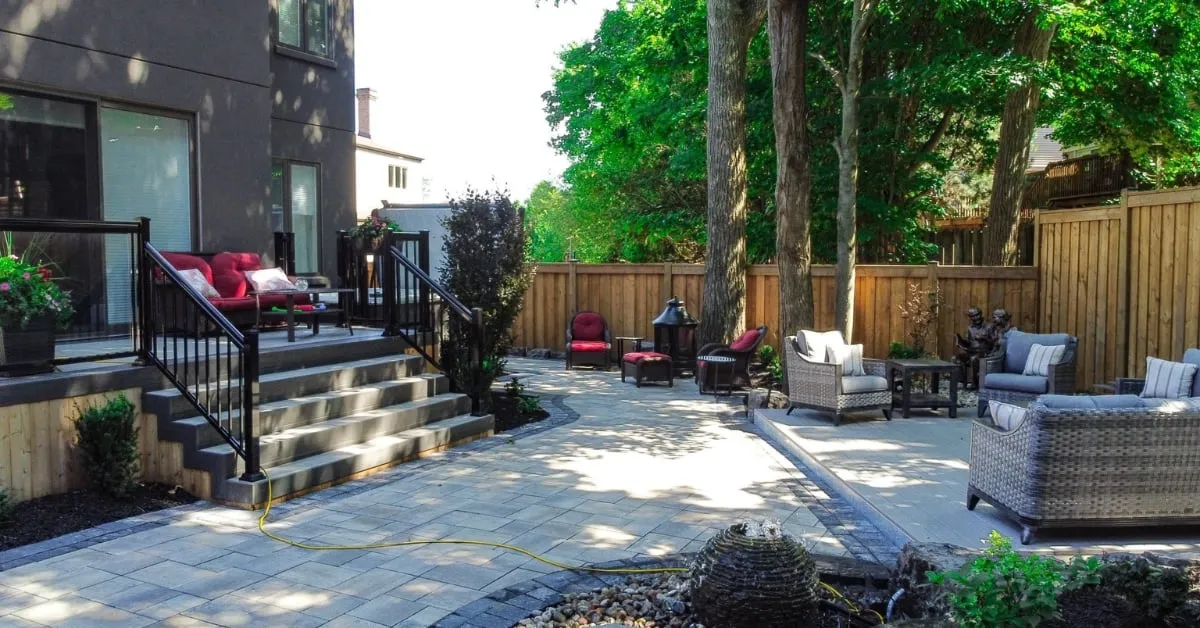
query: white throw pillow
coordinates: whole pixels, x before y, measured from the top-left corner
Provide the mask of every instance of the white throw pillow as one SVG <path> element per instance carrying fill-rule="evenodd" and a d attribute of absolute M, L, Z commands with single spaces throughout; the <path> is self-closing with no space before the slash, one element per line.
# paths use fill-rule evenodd
<path fill-rule="evenodd" d="M 206 279 L 202 271 L 195 269 L 186 269 L 178 271 L 182 278 L 202 296 L 209 299 L 221 297 L 219 293 Z"/>
<path fill-rule="evenodd" d="M 1022 374 L 1027 375 L 1041 376 L 1045 377 L 1049 375 L 1049 366 L 1061 362 L 1066 350 L 1066 345 L 1045 346 L 1038 344 L 1032 344 Z"/>
<path fill-rule="evenodd" d="M 297 286 L 290 281 L 282 269 L 278 268 L 270 268 L 253 271 L 245 271 L 245 275 L 247 280 L 256 292 L 260 292 L 284 290 L 298 290 Z"/>
<path fill-rule="evenodd" d="M 1144 398 L 1155 398 L 1170 399 L 1181 398 L 1190 396 L 1193 381 L 1196 376 L 1197 365 L 1188 363 L 1179 363 L 1148 357 L 1145 384 L 1140 396 Z"/>
<path fill-rule="evenodd" d="M 1027 412 L 1026 408 L 993 400 L 989 402 L 989 409 L 994 425 L 998 428 L 1004 431 L 1008 431 L 1015 430 L 1022 422 L 1025 419 Z"/>
<path fill-rule="evenodd" d="M 813 361 L 822 362 L 827 361 L 827 348 L 831 346 L 845 346 L 844 340 L 838 331 L 819 332 L 806 330 L 801 330 L 799 334 L 803 337 L 808 353 L 808 358 Z"/>
<path fill-rule="evenodd" d="M 826 361 L 835 364 L 841 364 L 843 368 L 842 372 L 843 376 L 861 376 L 866 374 L 864 369 L 863 360 L 863 345 L 858 344 L 856 345 L 843 345 L 837 346 L 831 345 L 827 347 L 827 352 Z"/>

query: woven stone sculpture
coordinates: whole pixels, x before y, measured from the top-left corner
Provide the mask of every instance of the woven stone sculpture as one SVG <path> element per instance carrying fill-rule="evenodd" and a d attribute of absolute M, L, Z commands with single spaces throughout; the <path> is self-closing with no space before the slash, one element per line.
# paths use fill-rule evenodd
<path fill-rule="evenodd" d="M 817 605 L 818 572 L 815 563 L 805 548 L 781 532 L 778 523 L 761 523 L 747 522 L 734 525 L 715 535 L 698 555 L 691 571 L 692 604 L 698 618 L 706 626 L 717 628 L 796 628 L 805 626 L 814 613 Z"/>

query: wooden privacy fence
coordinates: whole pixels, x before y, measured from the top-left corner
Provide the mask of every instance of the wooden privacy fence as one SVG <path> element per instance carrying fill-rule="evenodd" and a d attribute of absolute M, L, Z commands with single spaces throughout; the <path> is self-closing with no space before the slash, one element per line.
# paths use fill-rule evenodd
<path fill-rule="evenodd" d="M 1082 209 L 1039 212 L 1036 224 L 1038 235 L 1037 261 L 1041 288 L 1040 329 L 1067 332 L 1080 337 L 1079 380 L 1082 386 L 1111 381 L 1114 377 L 1144 375 L 1146 356 L 1178 360 L 1186 348 L 1200 346 L 1200 187 L 1170 190 L 1124 193 L 1119 205 Z"/>
<path fill-rule="evenodd" d="M 653 337 L 652 320 L 664 309 L 667 298 L 678 295 L 692 315 L 702 319 L 703 264 L 590 264 L 560 263 L 539 265 L 533 286 L 527 293 L 524 308 L 514 327 L 517 346 L 563 349 L 567 323 L 574 310 L 592 310 L 603 314 L 613 334 Z M 973 305 L 989 310 L 1005 306 L 1013 315 L 1013 323 L 1029 330 L 1037 321 L 1037 269 L 1030 267 L 997 268 L 930 264 L 925 266 L 859 265 L 857 275 L 854 343 L 862 343 L 868 357 L 885 357 L 891 341 L 909 342 L 910 327 L 898 308 L 906 300 L 909 285 L 919 285 L 924 292 L 936 286 L 943 300 L 934 329 L 937 353 L 946 358 L 953 355 L 954 331 L 963 331 L 967 325 L 966 310 Z M 781 337 L 797 331 L 778 329 L 778 269 L 773 265 L 754 265 L 747 270 L 747 326 L 769 325 L 768 342 L 779 348 Z M 816 328 L 833 328 L 835 287 L 833 266 L 815 266 L 813 272 Z"/>

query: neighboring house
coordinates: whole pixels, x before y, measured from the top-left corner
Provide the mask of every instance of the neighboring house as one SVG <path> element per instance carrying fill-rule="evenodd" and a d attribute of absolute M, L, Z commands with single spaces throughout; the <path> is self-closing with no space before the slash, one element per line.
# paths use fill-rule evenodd
<path fill-rule="evenodd" d="M 369 88 L 356 89 L 358 113 L 358 132 L 356 137 L 357 203 L 358 218 L 366 218 L 371 211 L 390 203 L 419 203 L 423 201 L 422 180 L 422 158 L 407 154 L 373 139 L 371 134 L 372 104 L 377 98 L 375 91 Z"/>
<path fill-rule="evenodd" d="M 298 272 L 336 275 L 336 230 L 350 227 L 355 220 L 353 0 L 245 0 L 218 2 L 163 2 L 159 0 L 123 0 L 109 3 L 6 0 L 0 7 L 0 217 L 129 220 L 142 216 L 151 218 L 151 240 L 160 250 L 250 251 L 271 255 L 274 230 L 294 230 Z M 90 272 L 94 284 L 106 285 L 110 301 L 129 286 L 128 254 L 111 254 L 98 245 L 75 270 Z"/>
<path fill-rule="evenodd" d="M 1062 145 L 1051 137 L 1054 129 L 1050 127 L 1037 127 L 1031 142 L 1029 163 L 1026 169 L 1026 175 L 1044 171 L 1047 166 L 1051 163 L 1064 159 L 1064 149 Z"/>

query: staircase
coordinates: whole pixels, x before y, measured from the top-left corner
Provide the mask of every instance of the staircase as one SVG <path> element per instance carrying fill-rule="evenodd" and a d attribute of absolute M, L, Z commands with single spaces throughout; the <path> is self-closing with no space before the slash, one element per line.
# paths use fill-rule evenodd
<path fill-rule="evenodd" d="M 403 353 L 410 346 L 399 337 L 382 337 L 374 333 L 350 339 L 341 338 L 262 350 L 259 355 L 259 390 L 257 426 L 259 464 L 270 474 L 274 499 L 293 496 L 347 480 L 368 472 L 490 435 L 495 427 L 492 415 L 472 416 L 470 398 L 452 392 L 445 376 L 426 372 L 426 358 Z M 177 387 L 143 395 L 143 413 L 155 415 L 159 440 L 181 443 L 184 467 L 195 480 L 186 488 L 218 502 L 255 507 L 267 502 L 267 480 L 240 478 L 243 465 L 234 449 Z M 237 379 L 213 386 L 222 395 L 240 395 Z"/>

